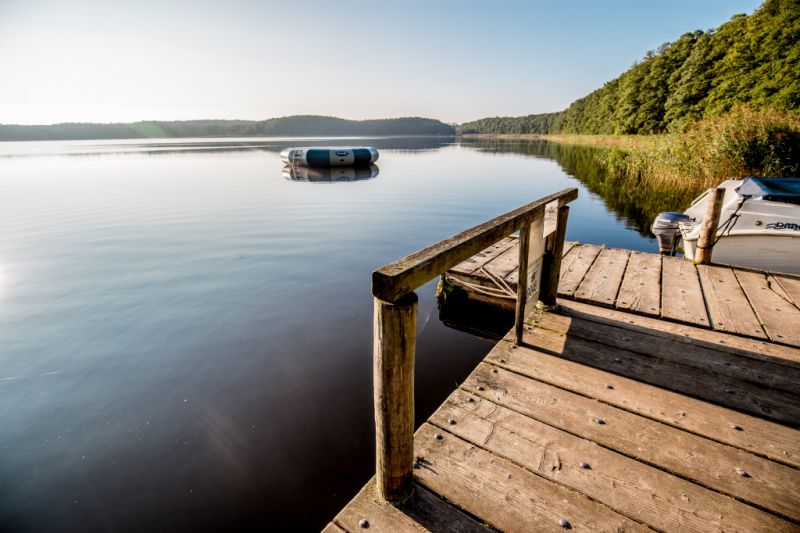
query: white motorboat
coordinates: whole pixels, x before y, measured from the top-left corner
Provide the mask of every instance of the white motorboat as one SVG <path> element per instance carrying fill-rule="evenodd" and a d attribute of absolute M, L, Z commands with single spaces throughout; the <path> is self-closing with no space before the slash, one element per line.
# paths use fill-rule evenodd
<path fill-rule="evenodd" d="M 754 178 L 727 180 L 720 185 L 725 191 L 712 257 L 714 263 L 748 267 L 771 271 L 800 274 L 800 178 Z M 708 191 L 692 202 L 691 206 L 683 213 L 660 213 L 654 222 L 652 229 L 658 238 L 661 251 L 676 250 L 679 240 L 683 241 L 684 254 L 687 259 L 694 259 L 708 200 Z"/>

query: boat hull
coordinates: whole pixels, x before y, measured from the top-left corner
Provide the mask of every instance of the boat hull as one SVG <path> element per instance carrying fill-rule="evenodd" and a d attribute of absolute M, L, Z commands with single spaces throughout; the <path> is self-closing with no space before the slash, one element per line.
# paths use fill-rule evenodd
<path fill-rule="evenodd" d="M 766 236 L 762 234 L 732 234 L 720 239 L 714 246 L 712 253 L 712 262 L 716 264 L 724 264 L 754 268 L 761 270 L 794 274 L 800 274 L 800 236 L 785 235 L 781 236 Z M 683 241 L 685 258 L 692 260 L 695 258 L 697 239 L 688 239 L 684 237 Z"/>

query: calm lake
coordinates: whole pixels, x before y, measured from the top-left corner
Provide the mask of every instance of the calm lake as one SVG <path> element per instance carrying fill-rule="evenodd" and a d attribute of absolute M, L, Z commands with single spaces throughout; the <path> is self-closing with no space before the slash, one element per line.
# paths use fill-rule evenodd
<path fill-rule="evenodd" d="M 564 187 L 579 187 L 579 199 L 572 203 L 567 239 L 656 252 L 637 211 L 606 191 L 606 199 L 588 190 L 575 159 L 581 152 L 540 142 L 491 142 L 425 138 L 321 140 L 251 139 L 0 143 L 0 531 L 155 531 L 320 530 L 373 474 L 371 270 L 395 259 Z M 490 342 L 447 327 L 439 320 L 433 282 L 420 289 L 417 364 L 417 419 L 423 421 L 491 348 Z M 287 145 L 366 144 L 380 148 L 379 168 L 365 175 L 284 175 L 278 152 Z"/>

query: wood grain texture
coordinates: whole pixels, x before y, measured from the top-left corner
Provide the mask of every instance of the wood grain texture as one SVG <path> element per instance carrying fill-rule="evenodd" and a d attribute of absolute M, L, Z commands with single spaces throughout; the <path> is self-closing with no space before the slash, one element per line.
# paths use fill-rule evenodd
<path fill-rule="evenodd" d="M 564 242 L 566 233 L 569 211 L 569 206 L 564 206 L 557 210 L 553 238 L 549 241 L 551 244 L 551 248 L 547 250 L 543 259 L 543 269 L 541 293 L 539 298 L 545 305 L 552 306 L 556 304 L 557 294 L 560 276 L 561 265 L 564 254 Z"/>
<path fill-rule="evenodd" d="M 504 278 L 517 269 L 519 265 L 519 245 L 515 245 L 502 253 L 489 262 L 483 265 L 483 269 L 489 272 L 493 275 L 500 278 Z"/>
<path fill-rule="evenodd" d="M 364 531 L 394 533 L 448 532 L 465 533 L 486 533 L 486 529 L 473 519 L 421 486 L 417 485 L 409 499 L 397 505 L 391 504 L 378 497 L 374 477 L 335 518 L 335 523 L 351 533 Z M 364 528 L 359 525 L 361 520 L 366 520 L 368 527 Z"/>
<path fill-rule="evenodd" d="M 731 531 L 792 531 L 797 527 L 786 521 L 720 494 L 602 447 L 595 443 L 537 421 L 487 400 L 475 397 L 463 391 L 455 391 L 431 418 L 430 422 L 496 455 L 507 459 L 541 476 L 584 494 L 635 520 L 662 531 L 688 531 L 705 532 L 710 530 Z"/>
<path fill-rule="evenodd" d="M 763 329 L 737 279 L 730 267 L 701 265 L 697 265 L 697 268 L 713 329 L 726 332 L 760 338 L 768 338 Z"/>
<path fill-rule="evenodd" d="M 618 293 L 631 251 L 622 249 L 607 248 L 602 249 L 588 271 L 575 293 L 575 298 L 580 301 L 588 302 L 605 307 L 613 307 Z"/>
<path fill-rule="evenodd" d="M 523 340 L 524 344 L 551 353 L 568 360 L 691 396 L 783 423 L 800 426 L 800 398 L 797 394 L 760 385 L 744 380 L 735 375 L 723 376 L 703 368 L 699 365 L 691 366 L 608 345 L 576 336 L 560 334 L 551 330 L 537 327 L 526 331 Z"/>
<path fill-rule="evenodd" d="M 662 286 L 661 309 L 662 317 L 671 320 L 709 327 L 710 323 L 706 310 L 702 291 L 695 265 L 690 262 L 680 258 L 665 256 L 662 260 Z"/>
<path fill-rule="evenodd" d="M 377 485 L 382 497 L 390 501 L 400 501 L 408 497 L 411 491 L 413 455 L 414 407 L 414 368 L 417 312 L 418 300 L 416 294 L 412 292 L 396 303 L 388 303 L 374 298 L 374 336 L 373 375 L 376 442 L 376 473 Z"/>
<path fill-rule="evenodd" d="M 644 332 L 655 337 L 671 338 L 691 346 L 703 346 L 728 352 L 746 357 L 767 361 L 796 368 L 800 367 L 800 352 L 797 348 L 779 345 L 756 339 L 740 337 L 687 325 L 675 323 L 598 307 L 567 300 L 559 299 L 560 314 L 597 321 L 616 326 L 623 326 L 634 331 Z"/>
<path fill-rule="evenodd" d="M 518 245 L 518 239 L 513 237 L 506 237 L 489 247 L 474 255 L 450 269 L 451 272 L 466 274 L 473 273 L 505 251 L 512 247 Z"/>
<path fill-rule="evenodd" d="M 597 443 L 605 447 L 672 473 L 699 484 L 764 508 L 794 520 L 800 519 L 800 471 L 730 446 L 724 445 L 617 408 L 502 369 L 494 369 L 489 365 L 482 363 L 463 384 L 463 389 L 544 423 Z"/>
<path fill-rule="evenodd" d="M 593 245 L 583 244 L 578 246 L 573 247 L 570 251 L 562 260 L 558 293 L 562 296 L 572 297 L 597 256 L 600 252 L 600 247 Z"/>
<path fill-rule="evenodd" d="M 334 523 L 332 522 L 326 525 L 321 531 L 321 533 L 347 533 L 347 531 L 342 528 Z"/>
<path fill-rule="evenodd" d="M 389 264 L 373 272 L 372 279 L 373 295 L 384 301 L 392 302 L 493 244 L 519 230 L 524 222 L 543 212 L 548 203 L 555 201 L 561 206 L 577 198 L 577 189 L 569 188 L 550 195 L 453 236 Z"/>
<path fill-rule="evenodd" d="M 791 466 L 800 467 L 800 431 L 783 425 L 739 412 L 662 388 L 524 347 L 513 348 L 510 339 L 505 339 L 497 344 L 485 361 L 514 372 L 576 393 L 664 423 L 728 445 L 734 446 Z"/>
<path fill-rule="evenodd" d="M 678 335 L 660 335 L 655 337 L 649 332 L 627 328 L 624 323 L 610 324 L 581 317 L 562 316 L 551 313 L 537 313 L 532 317 L 536 326 L 559 334 L 607 345 L 611 347 L 643 354 L 678 363 L 712 373 L 724 378 L 749 381 L 758 385 L 796 394 L 800 393 L 800 368 L 787 367 L 769 360 L 756 359 L 700 343 L 693 343 L 689 349 L 683 337 Z"/>
<path fill-rule="evenodd" d="M 559 523 L 560 519 L 567 519 L 573 531 L 648 531 L 645 527 L 578 493 L 543 478 L 507 460 L 492 454 L 454 435 L 429 424 L 424 424 L 417 432 L 415 443 L 419 459 L 415 475 L 418 481 L 457 506 L 480 518 L 493 527 L 508 532 L 523 532 L 540 531 L 561 532 L 565 529 Z"/>
<path fill-rule="evenodd" d="M 771 278 L 777 281 L 796 307 L 800 308 L 800 278 L 776 273 L 772 273 Z"/>
<path fill-rule="evenodd" d="M 505 277 L 505 281 L 515 290 L 518 282 L 518 269 L 516 269 Z M 562 254 L 562 259 L 572 248 L 576 246 L 574 241 L 564 241 L 563 245 Z M 560 267 L 559 269 L 559 277 L 560 275 Z"/>
<path fill-rule="evenodd" d="M 800 346 L 800 310 L 792 302 L 779 283 L 765 273 L 733 269 L 734 273 L 744 291 L 765 331 L 771 340 L 795 346 Z"/>
<path fill-rule="evenodd" d="M 615 304 L 615 308 L 636 313 L 659 317 L 661 300 L 661 256 L 632 250 Z"/>
<path fill-rule="evenodd" d="M 721 211 L 725 194 L 725 188 L 721 187 L 708 189 L 706 210 L 703 218 L 695 254 L 695 259 L 699 264 L 708 265 L 711 261 L 713 248 L 716 236 Z"/>

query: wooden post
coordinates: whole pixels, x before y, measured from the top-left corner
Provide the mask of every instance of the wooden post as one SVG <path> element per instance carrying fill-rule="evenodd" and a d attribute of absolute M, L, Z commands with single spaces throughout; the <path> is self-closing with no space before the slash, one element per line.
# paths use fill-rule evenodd
<path fill-rule="evenodd" d="M 569 206 L 562 206 L 558 211 L 556 230 L 551 234 L 552 238 L 552 244 L 548 248 L 544 256 L 543 264 L 542 283 L 541 293 L 539 298 L 542 303 L 547 306 L 555 306 L 556 302 L 564 244 L 565 240 L 567 223 L 569 212 Z"/>
<path fill-rule="evenodd" d="M 525 309 L 527 301 L 526 297 L 528 290 L 527 284 L 528 280 L 528 264 L 530 241 L 530 230 L 531 224 L 529 220 L 520 228 L 519 249 L 518 286 L 515 319 L 515 341 L 518 346 L 522 343 L 524 327 Z"/>
<path fill-rule="evenodd" d="M 695 254 L 695 261 L 700 264 L 710 264 L 711 258 L 725 192 L 724 188 L 719 187 L 714 189 L 709 189 L 707 208 L 703 220 Z"/>
<path fill-rule="evenodd" d="M 376 476 L 379 495 L 389 502 L 400 502 L 409 497 L 412 490 L 414 411 L 414 364 L 418 299 L 416 294 L 411 292 L 393 303 L 374 298 L 374 397 L 376 432 Z"/>

